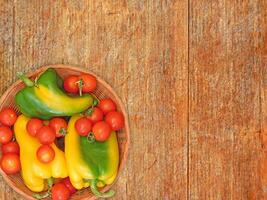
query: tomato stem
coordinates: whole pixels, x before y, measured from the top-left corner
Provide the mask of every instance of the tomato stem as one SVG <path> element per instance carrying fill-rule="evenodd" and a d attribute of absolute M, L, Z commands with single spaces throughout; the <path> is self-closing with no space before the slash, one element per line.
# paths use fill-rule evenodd
<path fill-rule="evenodd" d="M 67 130 L 64 128 L 60 128 L 59 133 L 64 136 L 67 134 Z"/>
<path fill-rule="evenodd" d="M 79 95 L 82 96 L 82 89 L 84 85 L 84 83 L 83 79 L 81 79 L 75 83 L 78 84 L 79 91 Z"/>
<path fill-rule="evenodd" d="M 93 132 L 90 132 L 87 136 L 87 140 L 90 144 L 91 143 L 95 142 L 95 138 Z"/>
<path fill-rule="evenodd" d="M 85 110 L 85 115 L 90 116 L 92 116 L 94 111 L 94 107 L 95 107 L 99 104 L 99 100 L 96 98 L 95 97 L 93 94 L 93 103 L 91 107 L 92 108 L 89 108 L 86 112 Z"/>
<path fill-rule="evenodd" d="M 94 112 L 93 108 L 88 109 L 85 113 L 85 115 L 92 116 L 93 112 Z"/>

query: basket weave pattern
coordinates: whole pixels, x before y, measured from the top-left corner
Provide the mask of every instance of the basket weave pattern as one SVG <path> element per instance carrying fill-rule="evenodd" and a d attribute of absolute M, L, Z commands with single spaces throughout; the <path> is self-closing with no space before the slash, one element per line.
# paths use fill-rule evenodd
<path fill-rule="evenodd" d="M 120 155 L 120 159 L 118 175 L 119 175 L 123 168 L 127 159 L 129 143 L 129 125 L 126 111 L 122 103 L 111 87 L 104 81 L 100 78 L 94 74 L 85 70 L 66 65 L 51 65 L 42 67 L 36 71 L 27 75 L 33 80 L 37 77 L 48 68 L 51 67 L 55 69 L 62 78 L 64 78 L 69 75 L 79 75 L 83 73 L 88 73 L 92 74 L 97 78 L 98 84 L 97 89 L 92 93 L 100 99 L 108 97 L 114 100 L 117 105 L 117 109 L 123 113 L 125 118 L 125 128 L 118 132 L 117 133 Z M 32 193 L 24 184 L 20 174 L 12 175 L 6 175 L 0 168 L 0 172 L 5 180 L 14 190 L 25 198 L 33 200 Z M 15 109 L 19 115 L 19 111 L 15 104 L 15 94 L 20 90 L 25 87 L 25 84 L 19 80 L 12 85 L 3 95 L 0 100 L 0 110 L 6 107 L 11 107 Z M 84 199 L 89 200 L 95 199 L 95 197 L 90 191 L 90 189 L 83 189 L 74 194 L 71 199 L 74 200 L 80 200 Z M 105 186 L 101 191 L 105 191 L 109 190 L 111 186 Z"/>

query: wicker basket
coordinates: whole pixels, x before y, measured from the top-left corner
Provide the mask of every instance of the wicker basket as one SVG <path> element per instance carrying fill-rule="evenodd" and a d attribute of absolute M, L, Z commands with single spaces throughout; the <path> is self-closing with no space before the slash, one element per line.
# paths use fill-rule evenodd
<path fill-rule="evenodd" d="M 127 158 L 129 145 L 129 125 L 126 111 L 122 103 L 111 87 L 104 81 L 93 73 L 89 72 L 89 73 L 94 75 L 98 81 L 98 86 L 94 94 L 100 99 L 107 97 L 112 98 L 117 105 L 118 110 L 124 114 L 125 118 L 125 128 L 119 132 L 117 134 L 119 146 L 120 156 L 119 171 L 118 176 L 123 168 L 125 164 Z M 26 187 L 20 175 L 21 174 L 11 175 L 6 175 L 0 168 L 0 172 L 10 187 L 11 187 L 18 193 L 27 199 L 34 199 L 32 196 L 33 193 Z M 69 75 L 78 75 L 82 73 L 88 73 L 88 71 L 70 66 L 58 64 L 59 65 L 53 65 L 45 66 L 40 68 L 36 71 L 27 75 L 32 79 L 33 79 L 46 70 L 46 69 L 51 67 L 55 69 L 62 78 L 63 78 Z M 13 107 L 19 113 L 18 109 L 15 104 L 14 99 L 15 94 L 20 90 L 25 87 L 24 83 L 19 80 L 12 85 L 3 95 L 0 100 L 0 110 L 6 107 Z M 88 200 L 97 199 L 90 191 L 90 189 L 83 189 L 72 196 L 71 200 L 80 200 L 84 199 Z M 102 192 L 106 191 L 110 189 L 111 185 L 105 187 L 101 190 Z"/>

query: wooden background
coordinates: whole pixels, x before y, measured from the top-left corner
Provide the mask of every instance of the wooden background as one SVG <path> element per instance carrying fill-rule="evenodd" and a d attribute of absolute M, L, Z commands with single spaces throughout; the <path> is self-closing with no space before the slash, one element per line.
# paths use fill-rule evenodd
<path fill-rule="evenodd" d="M 104 1 L 62 0 L 21 0 L 17 1 L 0 0 L 0 95 L 16 80 L 16 71 L 31 71 L 43 65 L 61 63 L 83 67 L 97 74 L 112 85 L 128 109 L 131 132 L 131 147 L 127 166 L 114 187 L 117 193 L 114 199 L 161 199 L 165 200 L 188 199 L 194 200 L 267 199 L 267 43 L 267 0 L 108 0 Z M 0 178 L 0 200 L 21 199 Z"/>

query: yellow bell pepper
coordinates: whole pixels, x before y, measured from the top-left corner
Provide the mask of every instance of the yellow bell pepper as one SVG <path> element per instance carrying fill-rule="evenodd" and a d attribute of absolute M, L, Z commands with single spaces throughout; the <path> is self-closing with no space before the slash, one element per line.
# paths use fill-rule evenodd
<path fill-rule="evenodd" d="M 37 138 L 31 136 L 27 131 L 26 127 L 27 123 L 30 119 L 23 115 L 20 115 L 17 120 L 14 126 L 14 130 L 16 139 L 20 147 L 21 174 L 25 184 L 31 191 L 36 192 L 42 192 L 45 188 L 45 180 L 52 177 L 57 178 L 64 178 L 68 176 L 66 161 L 65 157 L 64 152 L 57 148 L 58 147 L 54 144 L 51 145 L 55 152 L 55 156 L 54 160 L 47 164 L 41 163 L 37 158 L 36 153 L 38 149 L 41 145 L 37 139 Z"/>

